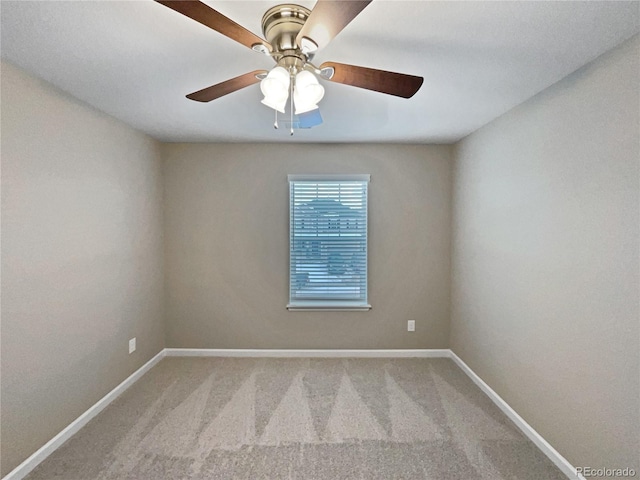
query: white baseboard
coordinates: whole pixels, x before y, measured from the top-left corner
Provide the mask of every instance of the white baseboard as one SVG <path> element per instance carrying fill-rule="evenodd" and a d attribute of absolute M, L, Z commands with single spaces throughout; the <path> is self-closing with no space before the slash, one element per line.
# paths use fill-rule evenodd
<path fill-rule="evenodd" d="M 353 349 L 232 349 L 201 349 L 179 348 L 165 348 L 165 355 L 173 357 L 258 357 L 285 358 L 379 358 L 403 358 L 407 357 L 420 358 L 432 358 L 437 357 L 450 358 L 450 349 L 387 349 L 375 350 Z"/>
<path fill-rule="evenodd" d="M 198 349 L 165 348 L 116 387 L 7 475 L 1 480 L 21 480 L 39 464 L 85 425 L 164 357 L 261 357 L 286 358 L 451 358 L 470 378 L 516 425 L 557 467 L 571 479 L 586 480 L 583 476 L 577 473 L 576 469 L 521 417 L 463 361 L 451 349 L 373 350 L 363 350 L 321 349 L 317 350 L 279 349 Z"/>
<path fill-rule="evenodd" d="M 21 480 L 39 464 L 76 433 L 107 406 L 155 365 L 165 356 L 164 350 L 162 350 L 87 410 L 75 420 L 40 448 L 9 473 L 1 480 Z"/>
<path fill-rule="evenodd" d="M 556 450 L 504 400 L 487 384 L 459 357 L 454 352 L 450 350 L 450 357 L 470 378 L 500 409 L 506 416 L 510 418 L 523 433 L 528 438 L 570 479 L 574 479 L 585 480 L 585 477 L 578 473 L 575 467 L 570 463 Z"/>

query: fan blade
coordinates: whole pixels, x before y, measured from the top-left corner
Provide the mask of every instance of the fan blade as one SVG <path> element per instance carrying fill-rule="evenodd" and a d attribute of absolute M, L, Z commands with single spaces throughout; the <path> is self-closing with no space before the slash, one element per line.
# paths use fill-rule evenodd
<path fill-rule="evenodd" d="M 190 99 L 201 102 L 208 102 L 261 81 L 255 76 L 259 74 L 267 74 L 267 70 L 257 70 L 252 72 L 236 77 L 193 93 L 186 96 Z"/>
<path fill-rule="evenodd" d="M 411 98 L 420 88 L 424 79 L 422 77 L 356 66 L 332 62 L 325 62 L 320 66 L 320 70 L 328 68 L 334 68 L 333 76 L 329 77 L 324 77 L 331 81 L 405 98 Z"/>
<path fill-rule="evenodd" d="M 202 2 L 195 0 L 154 0 L 159 3 L 200 23 L 250 48 L 257 44 L 263 45 L 270 51 L 273 49 L 269 43 Z"/>
<path fill-rule="evenodd" d="M 305 37 L 313 41 L 319 48 L 323 48 L 353 20 L 372 0 L 351 0 L 347 1 L 341 0 L 318 0 L 312 11 L 296 38 L 298 46 L 303 47 L 302 39 Z"/>

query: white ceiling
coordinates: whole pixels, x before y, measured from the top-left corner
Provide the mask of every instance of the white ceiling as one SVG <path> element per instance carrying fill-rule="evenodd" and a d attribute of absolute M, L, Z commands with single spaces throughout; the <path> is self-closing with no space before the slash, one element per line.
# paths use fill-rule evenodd
<path fill-rule="evenodd" d="M 422 89 L 409 100 L 324 81 L 326 94 L 320 105 L 325 124 L 309 130 L 298 130 L 292 138 L 285 129 L 273 130 L 274 112 L 260 103 L 261 95 L 257 84 L 209 103 L 190 102 L 184 95 L 252 70 L 273 67 L 273 61 L 151 0 L 124 1 L 0 1 L 2 57 L 89 104 L 158 139 L 171 142 L 379 142 L 450 143 L 460 139 L 640 31 L 640 1 L 449 2 L 375 0 L 324 49 L 317 54 L 313 62 L 333 61 L 424 76 Z M 210 6 L 262 37 L 260 21 L 264 12 L 278 1 L 206 1 Z M 300 4 L 312 9 L 314 1 L 298 0 Z"/>

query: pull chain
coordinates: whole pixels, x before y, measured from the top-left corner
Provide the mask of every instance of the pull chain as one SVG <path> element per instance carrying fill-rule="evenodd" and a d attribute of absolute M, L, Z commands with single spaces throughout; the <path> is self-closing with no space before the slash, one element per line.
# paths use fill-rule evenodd
<path fill-rule="evenodd" d="M 274 110 L 275 116 L 274 125 L 274 129 L 278 129 L 278 112 L 275 108 Z"/>
<path fill-rule="evenodd" d="M 290 135 L 292 136 L 294 135 L 293 122 L 293 97 L 294 85 L 293 85 L 295 77 L 293 76 L 292 75 L 292 80 L 290 83 L 290 118 L 291 122 L 290 129 Z"/>

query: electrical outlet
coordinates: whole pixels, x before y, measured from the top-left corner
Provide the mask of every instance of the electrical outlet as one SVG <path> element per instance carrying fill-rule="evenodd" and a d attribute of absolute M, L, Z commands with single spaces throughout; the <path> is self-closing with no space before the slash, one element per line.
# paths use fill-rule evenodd
<path fill-rule="evenodd" d="M 416 331 L 415 330 L 415 320 L 408 320 L 407 325 L 407 331 L 412 332 Z"/>
<path fill-rule="evenodd" d="M 135 337 L 129 340 L 129 354 L 133 353 L 136 349 L 136 339 Z"/>

